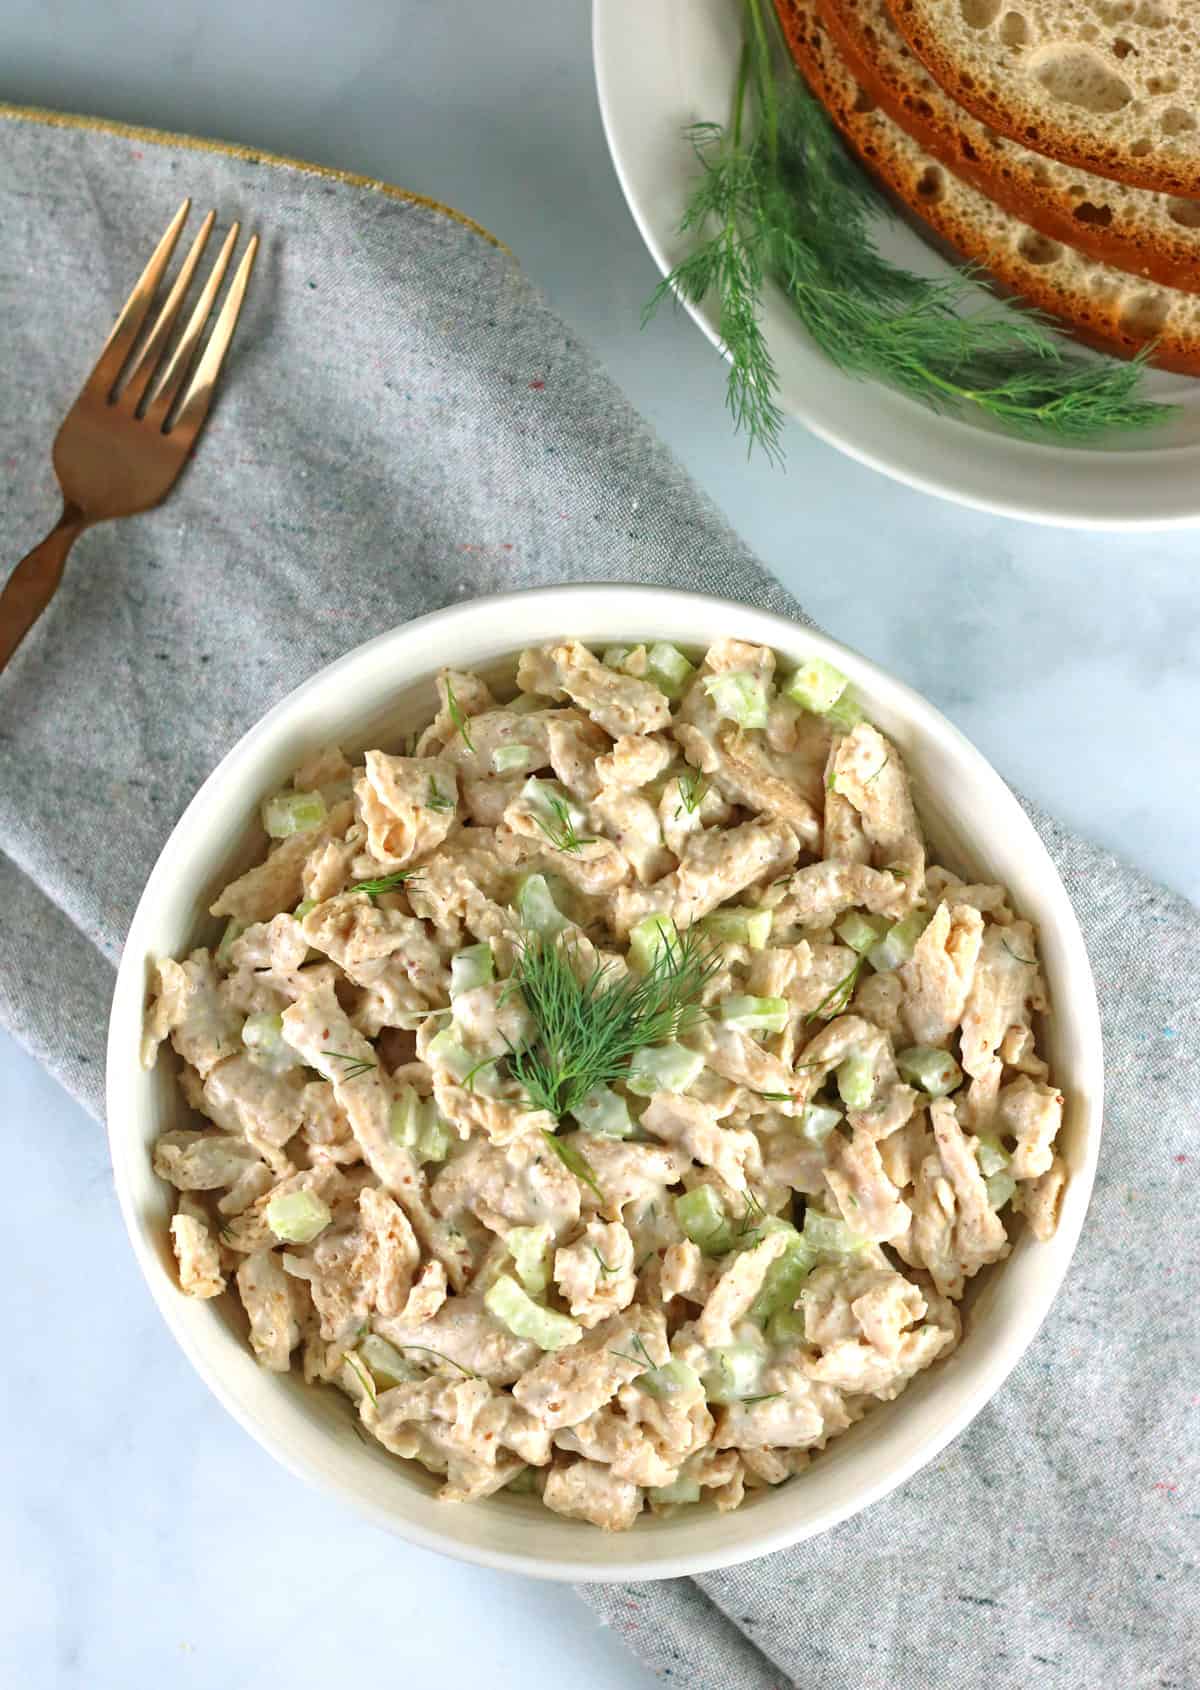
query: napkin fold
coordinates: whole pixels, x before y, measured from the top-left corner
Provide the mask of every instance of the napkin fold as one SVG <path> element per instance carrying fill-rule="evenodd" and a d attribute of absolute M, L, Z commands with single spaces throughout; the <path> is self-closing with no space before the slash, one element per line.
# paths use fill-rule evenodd
<path fill-rule="evenodd" d="M 102 1114 L 104 1030 L 116 958 L 143 883 L 172 822 L 220 756 L 269 706 L 317 668 L 388 626 L 468 596 L 570 580 L 658 581 L 721 593 L 806 621 L 536 293 L 507 249 L 464 217 L 385 185 L 201 142 L 0 107 L 0 342 L 5 350 L 0 419 L 7 461 L 0 510 L 14 561 L 57 516 L 48 445 L 150 248 L 183 194 L 261 231 L 266 243 L 217 404 L 193 464 L 160 510 L 90 531 L 78 542 L 58 597 L 0 681 L 0 1017 L 97 1118 Z M 890 1498 L 813 1542 L 729 1572 L 651 1585 L 585 1588 L 581 1593 L 665 1679 L 720 1690 L 840 1690 L 1112 1686 L 1184 1690 L 1197 1683 L 1200 1382 L 1194 1305 L 1200 1285 L 1194 1198 L 1200 1104 L 1199 914 L 1191 905 L 1034 813 L 1083 922 L 1100 988 L 1109 1063 L 1108 1117 L 1096 1195 L 1073 1271 L 1038 1340 L 996 1400 L 940 1458 Z"/>

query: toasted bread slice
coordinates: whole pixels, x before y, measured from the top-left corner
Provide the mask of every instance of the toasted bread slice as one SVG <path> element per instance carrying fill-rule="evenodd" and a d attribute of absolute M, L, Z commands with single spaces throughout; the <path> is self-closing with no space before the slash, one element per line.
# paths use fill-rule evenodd
<path fill-rule="evenodd" d="M 1093 261 L 1008 213 L 942 165 L 878 106 L 856 81 L 817 10 L 818 0 L 775 0 L 792 53 L 810 85 L 865 164 L 899 200 L 962 257 L 987 269 L 1000 284 L 1058 320 L 1082 341 L 1128 358 L 1154 343 L 1153 363 L 1186 374 L 1200 374 L 1200 295 L 1153 285 L 1120 269 Z"/>
<path fill-rule="evenodd" d="M 954 103 L 914 56 L 893 22 L 885 0 L 819 0 L 820 14 L 858 82 L 895 121 L 941 161 L 1005 209 L 1053 239 L 1074 246 L 1098 260 L 1184 291 L 1200 291 L 1200 201 L 1178 198 L 1124 185 L 1046 158 L 998 134 Z"/>
<path fill-rule="evenodd" d="M 898 27 L 931 74 L 960 105 L 1001 133 L 1045 155 L 1131 185 L 1187 197 L 1200 191 L 1200 14 L 1193 0 L 888 0 Z"/>

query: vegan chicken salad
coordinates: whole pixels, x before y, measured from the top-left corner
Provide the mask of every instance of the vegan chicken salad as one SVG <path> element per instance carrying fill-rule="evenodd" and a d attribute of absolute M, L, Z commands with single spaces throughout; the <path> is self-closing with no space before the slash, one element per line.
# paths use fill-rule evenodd
<path fill-rule="evenodd" d="M 667 643 L 592 651 L 570 638 L 520 654 L 514 699 L 501 703 L 476 675 L 442 671 L 435 718 L 400 753 L 320 751 L 262 809 L 268 853 L 212 904 L 227 925 L 218 945 L 158 963 L 144 1040 L 147 1066 L 169 1037 L 195 1122 L 160 1136 L 153 1165 L 179 1193 L 171 1231 L 183 1292 L 204 1298 L 236 1288 L 259 1363 L 346 1392 L 368 1435 L 439 1476 L 452 1502 L 527 1490 L 557 1513 L 619 1531 L 640 1516 L 708 1502 L 723 1510 L 799 1471 L 823 1445 L 956 1346 L 965 1281 L 1007 1255 L 1017 1216 L 1041 1239 L 1053 1233 L 1066 1174 L 1055 1146 L 1064 1103 L 1035 1047 L 1035 1015 L 1046 1007 L 1034 932 L 997 885 L 967 884 L 929 861 L 899 751 L 865 717 L 843 675 L 819 659 L 779 677 L 772 650 L 721 638 L 697 665 Z"/>

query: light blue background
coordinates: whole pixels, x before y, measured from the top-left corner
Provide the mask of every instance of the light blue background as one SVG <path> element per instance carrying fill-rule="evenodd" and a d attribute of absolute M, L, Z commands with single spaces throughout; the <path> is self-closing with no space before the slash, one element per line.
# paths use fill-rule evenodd
<path fill-rule="evenodd" d="M 499 235 L 752 544 L 825 626 L 934 698 L 1018 787 L 1068 822 L 1198 900 L 1196 841 L 1200 819 L 1200 536 L 1074 536 L 965 512 L 895 486 L 792 429 L 786 474 L 745 459 L 722 414 L 723 367 L 688 321 L 666 315 L 639 334 L 638 312 L 656 280 L 609 168 L 592 87 L 587 7 L 579 0 L 206 0 L 5 0 L 0 9 L 0 97 L 236 140 L 378 176 L 458 206 Z M 69 1690 L 270 1690 L 377 1682 L 516 1690 L 543 1683 L 578 1690 L 641 1690 L 653 1682 L 568 1591 L 452 1565 L 378 1534 L 279 1471 L 216 1406 L 167 1337 L 124 1244 L 100 1131 L 1 1034 L 0 1083 L 6 1132 L 7 1364 L 0 1372 L 0 1476 L 6 1523 L 0 1542 L 0 1683 Z M 35 537 L 3 536 L 15 556 Z"/>

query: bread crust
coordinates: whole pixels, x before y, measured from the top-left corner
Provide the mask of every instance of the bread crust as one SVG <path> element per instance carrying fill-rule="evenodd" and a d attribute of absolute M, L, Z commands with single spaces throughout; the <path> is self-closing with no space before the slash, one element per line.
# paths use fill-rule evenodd
<path fill-rule="evenodd" d="M 892 119 L 957 174 L 1014 215 L 1054 239 L 1069 244 L 1107 264 L 1184 291 L 1200 292 L 1200 202 L 1183 202 L 1139 188 L 1113 188 L 1111 180 L 1053 162 L 995 132 L 955 104 L 909 50 L 893 24 L 885 0 L 818 0 L 821 17 L 858 82 Z"/>
<path fill-rule="evenodd" d="M 1113 120 L 1073 107 L 1068 113 L 1024 77 L 1020 50 L 1007 53 L 980 37 L 980 57 L 986 57 L 992 81 L 977 67 L 969 70 L 953 51 L 944 26 L 948 7 L 959 0 L 887 0 L 893 20 L 915 54 L 948 95 L 974 117 L 1027 148 L 1064 163 L 1129 185 L 1189 198 L 1200 193 L 1200 154 L 1192 147 L 1180 153 L 1160 134 L 1161 120 L 1177 110 L 1189 117 L 1186 98 L 1176 105 L 1169 95 L 1146 97 L 1143 83 L 1133 82 L 1128 110 L 1146 107 L 1144 131 L 1131 139 L 1116 134 Z M 1114 53 L 1125 47 L 1133 60 L 1142 55 L 1139 47 L 1125 40 L 1122 32 L 1139 34 L 1133 0 L 1108 0 L 1114 22 L 1093 41 L 1091 37 L 1061 43 L 1079 52 L 1095 51 L 1098 65 L 1104 63 L 1116 79 L 1131 69 Z M 996 15 L 1024 16 L 1006 6 L 996 6 Z M 1173 75 L 1168 61 L 1161 75 Z"/>
<path fill-rule="evenodd" d="M 1099 264 L 1053 241 L 987 198 L 925 150 L 861 89 L 817 10 L 818 0 L 775 0 L 792 55 L 809 83 L 861 160 L 911 215 L 963 258 L 986 269 L 1001 287 L 1059 321 L 1077 340 L 1126 359 L 1153 347 L 1151 363 L 1188 376 L 1200 374 L 1200 295 L 1157 286 L 1120 268 Z"/>

